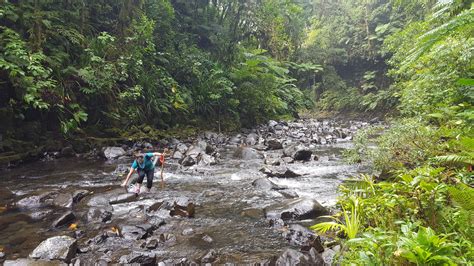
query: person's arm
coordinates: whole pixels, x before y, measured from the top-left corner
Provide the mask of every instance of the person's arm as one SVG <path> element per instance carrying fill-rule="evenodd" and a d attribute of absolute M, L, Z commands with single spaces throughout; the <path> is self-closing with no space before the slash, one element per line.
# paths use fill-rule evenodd
<path fill-rule="evenodd" d="M 127 186 L 129 180 L 132 175 L 135 171 L 135 168 L 131 167 L 129 172 L 125 180 L 121 185 L 123 187 Z"/>

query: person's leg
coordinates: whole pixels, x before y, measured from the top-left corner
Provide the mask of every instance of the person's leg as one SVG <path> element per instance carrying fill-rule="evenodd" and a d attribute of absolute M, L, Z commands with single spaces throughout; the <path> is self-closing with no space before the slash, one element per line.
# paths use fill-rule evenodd
<path fill-rule="evenodd" d="M 152 186 L 154 175 L 154 169 L 150 169 L 149 171 L 148 169 L 146 173 L 147 177 L 147 188 L 148 192 L 149 192 Z"/>
<path fill-rule="evenodd" d="M 140 188 L 145 176 L 146 172 L 143 170 L 139 169 L 138 172 L 138 177 L 136 185 L 136 191 L 134 191 L 138 194 L 140 192 Z"/>

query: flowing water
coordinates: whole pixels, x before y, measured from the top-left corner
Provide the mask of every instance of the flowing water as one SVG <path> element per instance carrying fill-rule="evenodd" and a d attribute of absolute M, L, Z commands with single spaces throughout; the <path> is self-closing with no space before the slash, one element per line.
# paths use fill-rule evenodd
<path fill-rule="evenodd" d="M 79 240 L 79 245 L 84 244 L 86 240 L 113 226 L 119 226 L 123 223 L 140 222 L 143 215 L 139 210 L 157 199 L 181 196 L 189 197 L 196 205 L 195 218 L 172 217 L 154 233 L 172 233 L 177 239 L 170 244 L 158 247 L 155 251 L 159 258 L 185 258 L 195 259 L 201 257 L 211 248 L 218 251 L 220 262 L 232 262 L 245 263 L 258 261 L 278 255 L 282 250 L 290 245 L 277 229 L 271 228 L 263 213 L 265 207 L 285 199 L 279 192 L 272 190 L 261 190 L 251 185 L 252 181 L 264 175 L 258 171 L 264 165 L 262 159 L 248 160 L 239 159 L 234 156 L 235 146 L 224 146 L 218 149 L 221 156 L 218 164 L 212 166 L 184 168 L 171 159 L 164 168 L 165 188 L 161 189 L 159 185 L 160 176 L 158 170 L 155 174 L 155 184 L 150 194 L 141 194 L 137 201 L 113 205 L 113 217 L 110 223 L 98 225 L 87 223 L 88 199 L 94 196 L 123 190 L 119 185 L 123 177 L 112 174 L 118 165 L 132 162 L 128 157 L 112 162 L 99 160 L 61 159 L 31 163 L 0 173 L 0 246 L 4 251 L 8 259 L 25 258 L 40 242 L 49 237 L 59 235 L 73 235 L 72 231 L 66 227 L 55 229 L 50 225 L 67 209 L 52 205 L 40 206 L 18 204 L 22 199 L 45 192 L 71 193 L 79 189 L 85 189 L 93 193 L 72 208 L 77 217 L 76 226 L 85 233 Z M 323 205 L 330 207 L 335 205 L 337 194 L 337 186 L 347 178 L 365 170 L 357 165 L 350 165 L 341 160 L 341 152 L 351 146 L 350 140 L 338 143 L 323 145 L 315 145 L 312 150 L 319 159 L 306 162 L 296 162 L 288 166 L 293 170 L 303 176 L 295 178 L 269 178 L 275 183 L 297 193 L 299 197 L 315 199 Z M 119 246 L 116 250 L 106 252 L 112 262 L 117 261 L 121 254 L 127 254 L 128 247 L 121 251 Z M 183 236 L 182 231 L 187 228 L 192 228 L 195 233 Z M 201 238 L 207 234 L 213 241 L 208 243 Z M 82 254 L 82 258 L 91 257 L 91 254 Z M 279 151 L 268 151 L 270 155 Z"/>

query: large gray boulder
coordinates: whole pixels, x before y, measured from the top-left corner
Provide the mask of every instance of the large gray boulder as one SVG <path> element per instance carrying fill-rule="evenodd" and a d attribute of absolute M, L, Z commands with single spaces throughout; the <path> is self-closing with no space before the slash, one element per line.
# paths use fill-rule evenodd
<path fill-rule="evenodd" d="M 290 145 L 284 149 L 284 155 L 288 157 L 292 157 L 294 160 L 301 161 L 308 161 L 311 159 L 312 151 L 305 147 L 301 145 Z"/>
<path fill-rule="evenodd" d="M 285 202 L 275 204 L 265 208 L 265 214 L 266 218 L 271 219 L 296 220 L 313 219 L 323 215 L 327 215 L 329 213 L 328 210 L 316 201 L 311 199 L 306 199 L 302 199 L 292 200 L 283 201 Z"/>
<path fill-rule="evenodd" d="M 126 151 L 121 147 L 106 147 L 103 151 L 103 156 L 109 160 L 117 159 L 118 158 L 125 155 L 126 153 Z"/>
<path fill-rule="evenodd" d="M 56 220 L 53 222 L 52 226 L 56 228 L 59 227 L 61 227 L 67 225 L 76 219 L 76 217 L 73 212 L 69 211 L 68 211 Z"/>
<path fill-rule="evenodd" d="M 76 255 L 77 249 L 77 242 L 74 238 L 67 236 L 57 236 L 49 238 L 42 242 L 31 252 L 30 257 L 34 259 L 49 260 L 60 260 L 66 262 L 70 262 L 72 258 Z"/>

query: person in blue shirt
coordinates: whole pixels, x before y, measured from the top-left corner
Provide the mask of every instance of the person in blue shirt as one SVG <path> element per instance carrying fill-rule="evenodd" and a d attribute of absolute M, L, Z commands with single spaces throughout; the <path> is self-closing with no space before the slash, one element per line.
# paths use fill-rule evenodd
<path fill-rule="evenodd" d="M 152 159 L 153 157 L 157 158 L 163 154 L 159 153 L 151 153 L 151 152 L 143 154 L 142 152 L 135 152 L 135 159 L 125 180 L 121 185 L 122 187 L 126 187 L 130 178 L 136 170 L 138 174 L 138 178 L 135 193 L 140 193 L 140 188 L 145 176 L 147 177 L 147 191 L 149 192 L 152 186 L 154 174 L 155 163 Z"/>

